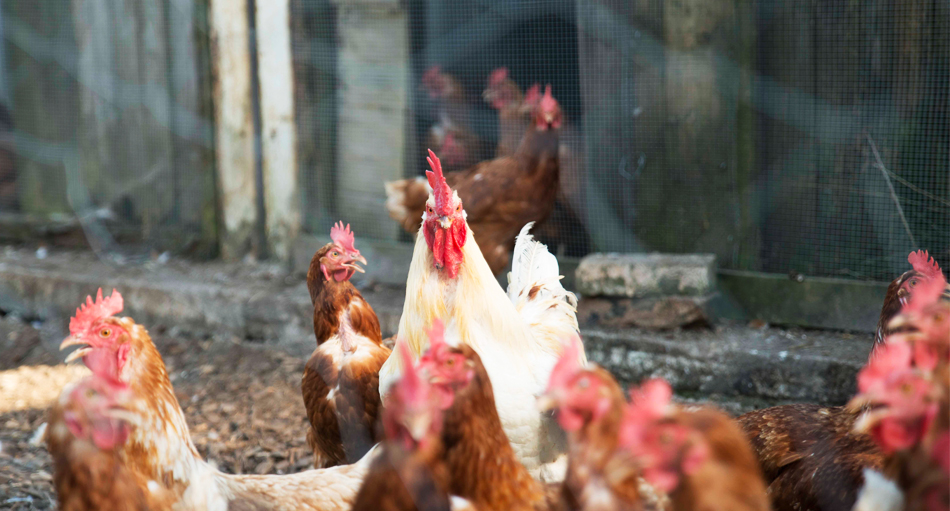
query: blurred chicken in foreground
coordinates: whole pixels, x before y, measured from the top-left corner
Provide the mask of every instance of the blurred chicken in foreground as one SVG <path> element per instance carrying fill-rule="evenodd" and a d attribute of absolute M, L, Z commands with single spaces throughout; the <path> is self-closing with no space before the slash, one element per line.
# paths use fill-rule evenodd
<path fill-rule="evenodd" d="M 754 454 L 736 423 L 722 412 L 707 406 L 679 406 L 671 403 L 672 391 L 668 383 L 662 380 L 650 380 L 632 392 L 632 401 L 625 413 L 620 432 L 620 444 L 624 452 L 615 461 L 622 465 L 631 463 L 641 471 L 644 478 L 660 490 L 668 492 L 673 511 L 708 510 L 732 510 L 765 511 L 770 509 L 769 498 Z M 632 455 L 632 462 L 623 458 Z"/>
<path fill-rule="evenodd" d="M 54 484 L 60 511 L 126 510 L 139 511 L 169 509 L 173 501 L 171 493 L 144 475 L 123 464 L 117 452 L 127 441 L 131 428 L 123 408 L 128 404 L 131 394 L 127 386 L 117 385 L 94 375 L 67 386 L 50 410 L 46 440 L 48 449 L 53 459 L 54 473 Z"/>
<path fill-rule="evenodd" d="M 888 337 L 885 345 L 879 347 L 858 377 L 859 394 L 849 403 L 850 410 L 863 411 L 854 426 L 856 432 L 869 434 L 884 453 L 883 478 L 867 473 L 855 509 L 862 511 L 874 509 L 903 509 L 907 511 L 934 511 L 950 509 L 950 301 L 942 299 L 945 288 L 941 279 L 933 278 L 917 285 L 912 297 L 898 316 L 888 323 L 887 328 L 903 330 Z"/>
<path fill-rule="evenodd" d="M 402 377 L 395 384 L 383 416 L 385 439 L 381 454 L 373 463 L 356 499 L 353 511 L 433 511 L 459 508 L 459 498 L 449 498 L 449 474 L 444 458 L 445 450 L 441 436 L 443 425 L 442 398 L 414 364 L 407 346 L 401 342 L 396 344 L 396 351 L 406 369 Z"/>
<path fill-rule="evenodd" d="M 123 308 L 123 299 L 117 291 L 105 299 L 100 290 L 95 301 L 90 297 L 70 321 L 70 335 L 61 347 L 80 346 L 68 359 L 81 358 L 94 375 L 113 385 L 128 387 L 133 396 L 125 407 L 126 417 L 136 417 L 136 426 L 130 432 L 126 441 L 114 450 L 122 466 L 172 492 L 178 509 L 212 510 L 227 509 L 341 510 L 349 508 L 369 465 L 373 450 L 356 464 L 285 475 L 235 475 L 223 473 L 201 458 L 191 440 L 185 418 L 176 398 L 164 363 L 147 331 L 128 317 L 115 317 Z"/>
<path fill-rule="evenodd" d="M 302 394 L 310 424 L 307 439 L 314 453 L 314 466 L 321 468 L 356 462 L 378 441 L 376 424 L 380 405 L 378 386 L 379 369 L 390 355 L 390 350 L 383 345 L 378 318 L 374 311 L 350 281 L 355 272 L 364 272 L 358 263 L 367 264 L 354 245 L 354 234 L 340 222 L 331 229 L 331 241 L 314 254 L 307 276 L 307 284 L 313 307 L 313 325 L 317 346 L 305 367 L 301 384 Z"/>

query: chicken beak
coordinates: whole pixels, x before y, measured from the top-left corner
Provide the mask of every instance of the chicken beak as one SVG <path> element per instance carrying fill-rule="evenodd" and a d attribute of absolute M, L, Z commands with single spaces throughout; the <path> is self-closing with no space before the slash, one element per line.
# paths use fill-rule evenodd
<path fill-rule="evenodd" d="M 70 363 L 85 356 L 92 351 L 92 348 L 88 346 L 86 342 L 83 341 L 81 335 L 71 335 L 62 342 L 59 349 L 61 351 L 66 348 L 72 346 L 80 346 L 80 348 L 74 351 L 67 356 L 64 363 Z"/>
<path fill-rule="evenodd" d="M 366 260 L 362 255 L 358 254 L 350 255 L 350 259 L 343 264 L 344 267 L 349 268 L 357 272 L 365 273 L 365 270 L 360 266 L 356 263 L 368 264 Z"/>
<path fill-rule="evenodd" d="M 537 400 L 536 405 L 539 411 L 544 412 L 552 410 L 559 407 L 559 402 L 557 398 L 553 394 L 547 393 L 540 396 Z"/>
<path fill-rule="evenodd" d="M 410 435 L 417 442 L 421 442 L 428 432 L 429 426 L 429 419 L 428 414 L 414 414 L 408 418 L 405 425 Z"/>
<path fill-rule="evenodd" d="M 444 229 L 447 229 L 451 227 L 452 223 L 452 218 L 446 216 L 442 216 L 439 218 L 439 222 L 440 226 Z"/>

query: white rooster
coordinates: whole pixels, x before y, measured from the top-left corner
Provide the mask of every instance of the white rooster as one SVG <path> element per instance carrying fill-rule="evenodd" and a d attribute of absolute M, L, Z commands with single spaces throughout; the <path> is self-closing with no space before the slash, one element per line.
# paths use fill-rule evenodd
<path fill-rule="evenodd" d="M 576 297 L 561 286 L 557 259 L 528 233 L 531 223 L 523 227 L 516 242 L 507 296 L 495 278 L 473 237 L 460 198 L 445 182 L 439 160 L 430 149 L 428 181 L 433 190 L 428 199 L 421 229 L 417 237 L 408 277 L 405 303 L 396 338 L 406 340 L 416 359 L 428 349 L 428 332 L 434 320 L 439 319 L 445 323 L 445 339 L 450 344 L 467 343 L 481 356 L 495 390 L 496 407 L 509 440 L 519 458 L 531 474 L 549 483 L 563 478 L 565 443 L 562 435 L 550 416 L 540 414 L 535 399 L 543 390 L 562 349 L 562 341 L 577 336 Z M 380 394 L 384 395 L 402 373 L 398 357 L 390 357 L 380 370 Z M 587 362 L 582 349 L 579 354 L 582 364 Z"/>

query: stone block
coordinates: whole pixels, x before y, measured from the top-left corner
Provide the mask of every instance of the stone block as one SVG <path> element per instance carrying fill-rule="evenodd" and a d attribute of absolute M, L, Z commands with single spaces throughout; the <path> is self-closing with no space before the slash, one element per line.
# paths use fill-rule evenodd
<path fill-rule="evenodd" d="M 582 259 L 576 271 L 576 287 L 583 296 L 600 296 L 638 298 L 680 296 L 704 297 L 715 290 L 716 266 L 715 256 L 710 254 L 593 254 Z"/>

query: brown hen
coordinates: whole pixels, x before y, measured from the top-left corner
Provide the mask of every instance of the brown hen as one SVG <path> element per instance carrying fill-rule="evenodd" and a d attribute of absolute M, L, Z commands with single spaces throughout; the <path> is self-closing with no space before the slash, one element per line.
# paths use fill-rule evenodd
<path fill-rule="evenodd" d="M 383 345 L 378 318 L 373 310 L 349 280 L 356 271 L 363 271 L 357 263 L 366 261 L 354 247 L 354 237 L 348 226 L 339 223 L 331 231 L 332 242 L 318 250 L 313 257 L 307 276 L 307 284 L 313 306 L 313 325 L 317 347 L 305 366 L 301 386 L 303 398 L 310 423 L 307 439 L 314 453 L 314 467 L 322 468 L 351 463 L 361 459 L 377 441 L 376 423 L 380 407 L 380 398 L 378 388 L 379 369 L 389 356 L 390 350 Z"/>

